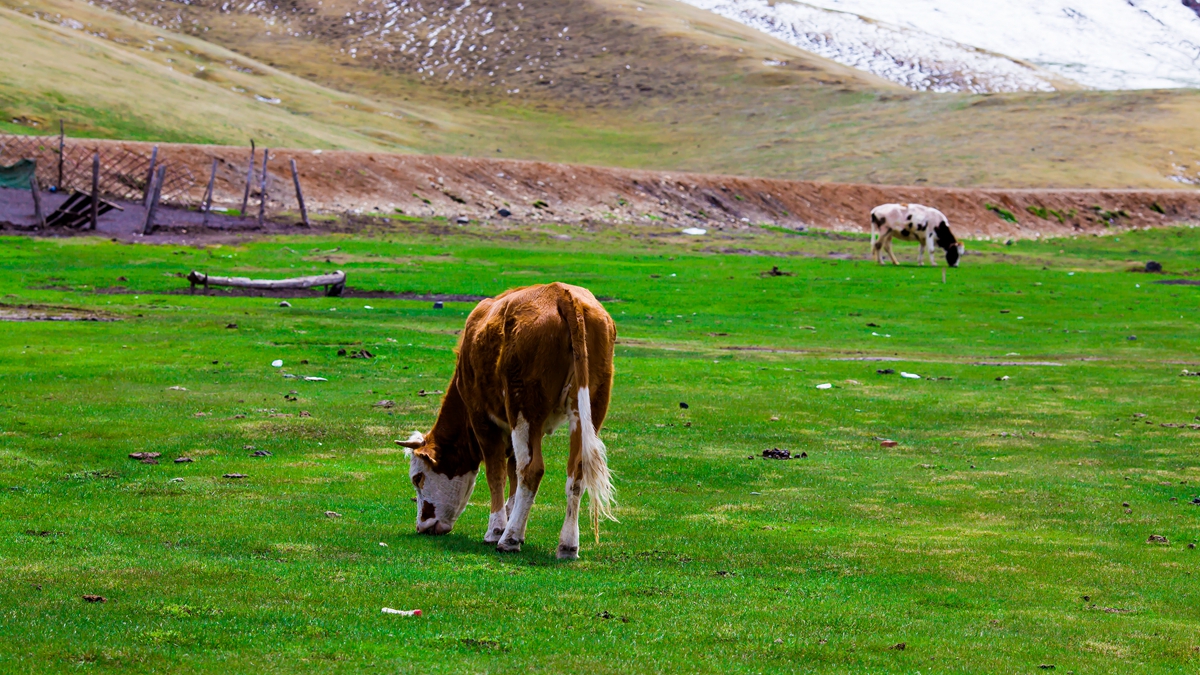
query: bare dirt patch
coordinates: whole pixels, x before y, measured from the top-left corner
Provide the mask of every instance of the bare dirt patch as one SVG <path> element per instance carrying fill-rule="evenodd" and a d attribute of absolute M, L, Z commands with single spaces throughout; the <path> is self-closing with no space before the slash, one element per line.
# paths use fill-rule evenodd
<path fill-rule="evenodd" d="M 306 289 L 271 289 L 219 288 L 211 287 L 207 290 L 199 288 L 192 290 L 186 287 L 174 289 L 153 291 L 131 289 L 123 287 L 105 287 L 92 290 L 95 294 L 114 295 L 203 295 L 219 297 L 255 297 L 290 298 L 325 297 L 324 292 L 318 288 Z M 437 294 L 356 289 L 347 286 L 341 293 L 341 298 L 384 299 L 454 302 L 479 302 L 489 296 L 456 294 Z"/>
<path fill-rule="evenodd" d="M 17 305 L 0 304 L 0 321 L 83 321 L 104 322 L 119 321 L 117 317 L 86 309 L 33 304 Z"/>

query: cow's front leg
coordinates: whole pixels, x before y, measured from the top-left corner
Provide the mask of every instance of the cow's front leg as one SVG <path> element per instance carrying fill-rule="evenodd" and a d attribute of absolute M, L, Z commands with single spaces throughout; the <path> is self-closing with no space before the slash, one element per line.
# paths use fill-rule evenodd
<path fill-rule="evenodd" d="M 512 439 L 517 472 L 517 489 L 509 519 L 503 534 L 497 545 L 497 550 L 505 552 L 518 552 L 524 541 L 527 521 L 544 471 L 544 466 L 541 454 L 541 422 L 536 423 L 536 428 L 527 421 L 521 414 L 513 426 Z"/>
<path fill-rule="evenodd" d="M 502 451 L 498 453 L 493 453 L 487 456 L 485 470 L 490 496 L 490 514 L 486 532 L 484 538 L 484 542 L 490 544 L 497 544 L 508 524 L 508 512 L 505 505 L 504 488 L 507 476 L 506 459 Z"/>
<path fill-rule="evenodd" d="M 581 465 L 582 437 L 577 416 L 572 412 L 571 425 L 570 450 L 567 466 L 567 476 L 565 488 L 566 498 L 566 512 L 557 550 L 557 558 L 564 560 L 573 560 L 578 558 L 579 540 L 579 510 L 583 491 Z"/>

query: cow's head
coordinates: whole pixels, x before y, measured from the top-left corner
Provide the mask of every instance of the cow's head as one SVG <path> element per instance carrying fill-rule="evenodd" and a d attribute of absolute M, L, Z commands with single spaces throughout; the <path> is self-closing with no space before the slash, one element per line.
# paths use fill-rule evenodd
<path fill-rule="evenodd" d="M 437 535 L 449 533 L 466 506 L 476 483 L 478 468 L 455 475 L 437 461 L 439 452 L 433 439 L 415 431 L 407 441 L 396 441 L 399 445 L 411 449 L 410 478 L 417 492 L 417 509 L 416 526 L 419 533 Z"/>
<path fill-rule="evenodd" d="M 947 264 L 951 267 L 957 267 L 960 259 L 965 253 L 965 245 L 957 240 L 952 233 L 946 222 L 943 221 L 933 229 L 936 237 L 936 245 L 946 251 L 946 256 Z"/>

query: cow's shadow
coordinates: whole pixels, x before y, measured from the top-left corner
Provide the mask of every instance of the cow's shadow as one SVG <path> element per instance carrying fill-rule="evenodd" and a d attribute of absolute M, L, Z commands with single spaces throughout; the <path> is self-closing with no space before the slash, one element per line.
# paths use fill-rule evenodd
<path fill-rule="evenodd" d="M 500 563 L 526 566 L 535 565 L 571 563 L 557 558 L 557 540 L 554 541 L 554 548 L 525 542 L 519 552 L 499 552 L 494 544 L 484 543 L 481 534 L 453 531 L 447 534 L 434 536 L 415 533 L 405 535 L 414 551 L 418 551 L 423 547 L 435 548 L 443 552 L 468 555 L 487 555 Z"/>

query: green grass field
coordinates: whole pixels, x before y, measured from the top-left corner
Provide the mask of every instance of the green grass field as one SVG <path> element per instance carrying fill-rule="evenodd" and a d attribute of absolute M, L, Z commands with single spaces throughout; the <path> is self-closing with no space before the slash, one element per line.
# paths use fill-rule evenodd
<path fill-rule="evenodd" d="M 126 245 L 98 239 L 0 238 L 0 292 L 6 310 L 29 303 L 88 308 L 117 322 L 0 322 L 0 672 L 606 672 L 1036 673 L 1195 673 L 1200 660 L 1200 522 L 1200 429 L 1200 378 L 1179 375 L 1197 369 L 1197 287 L 1151 283 L 1167 277 L 1127 272 L 1128 261 L 1159 260 L 1169 272 L 1200 271 L 1200 232 L 1186 228 L 1006 245 L 973 242 L 960 270 L 913 267 L 914 250 L 898 244 L 901 268 L 833 258 L 830 252 L 866 253 L 862 238 L 766 231 L 685 240 L 646 230 L 507 229 L 385 221 L 359 237 L 294 237 L 209 247 Z M 406 461 L 392 440 L 430 426 L 438 401 L 417 391 L 442 389 L 452 371 L 456 335 L 472 304 L 318 297 L 289 300 L 164 294 L 185 286 L 179 272 L 287 275 L 343 268 L 356 289 L 488 295 L 510 287 L 554 280 L 582 284 L 603 297 L 619 328 L 614 400 L 603 434 L 617 478 L 620 523 L 605 524 L 599 546 L 586 529 L 579 562 L 556 562 L 566 436 L 547 439 L 548 471 L 522 553 L 505 556 L 482 544 L 488 490 L 480 486 L 453 534 L 435 539 L 416 535 Z M 807 458 L 773 462 L 756 456 L 774 446 Z M 383 607 L 425 610 L 420 619 L 382 615 Z M 159 466 L 126 458 L 141 450 L 163 453 Z M 338 348 L 371 351 L 374 359 L 337 357 Z M 976 365 L 983 362 L 1050 362 L 1062 365 Z M 773 265 L 794 276 L 763 276 Z M 137 293 L 96 293 L 118 285 Z"/>

